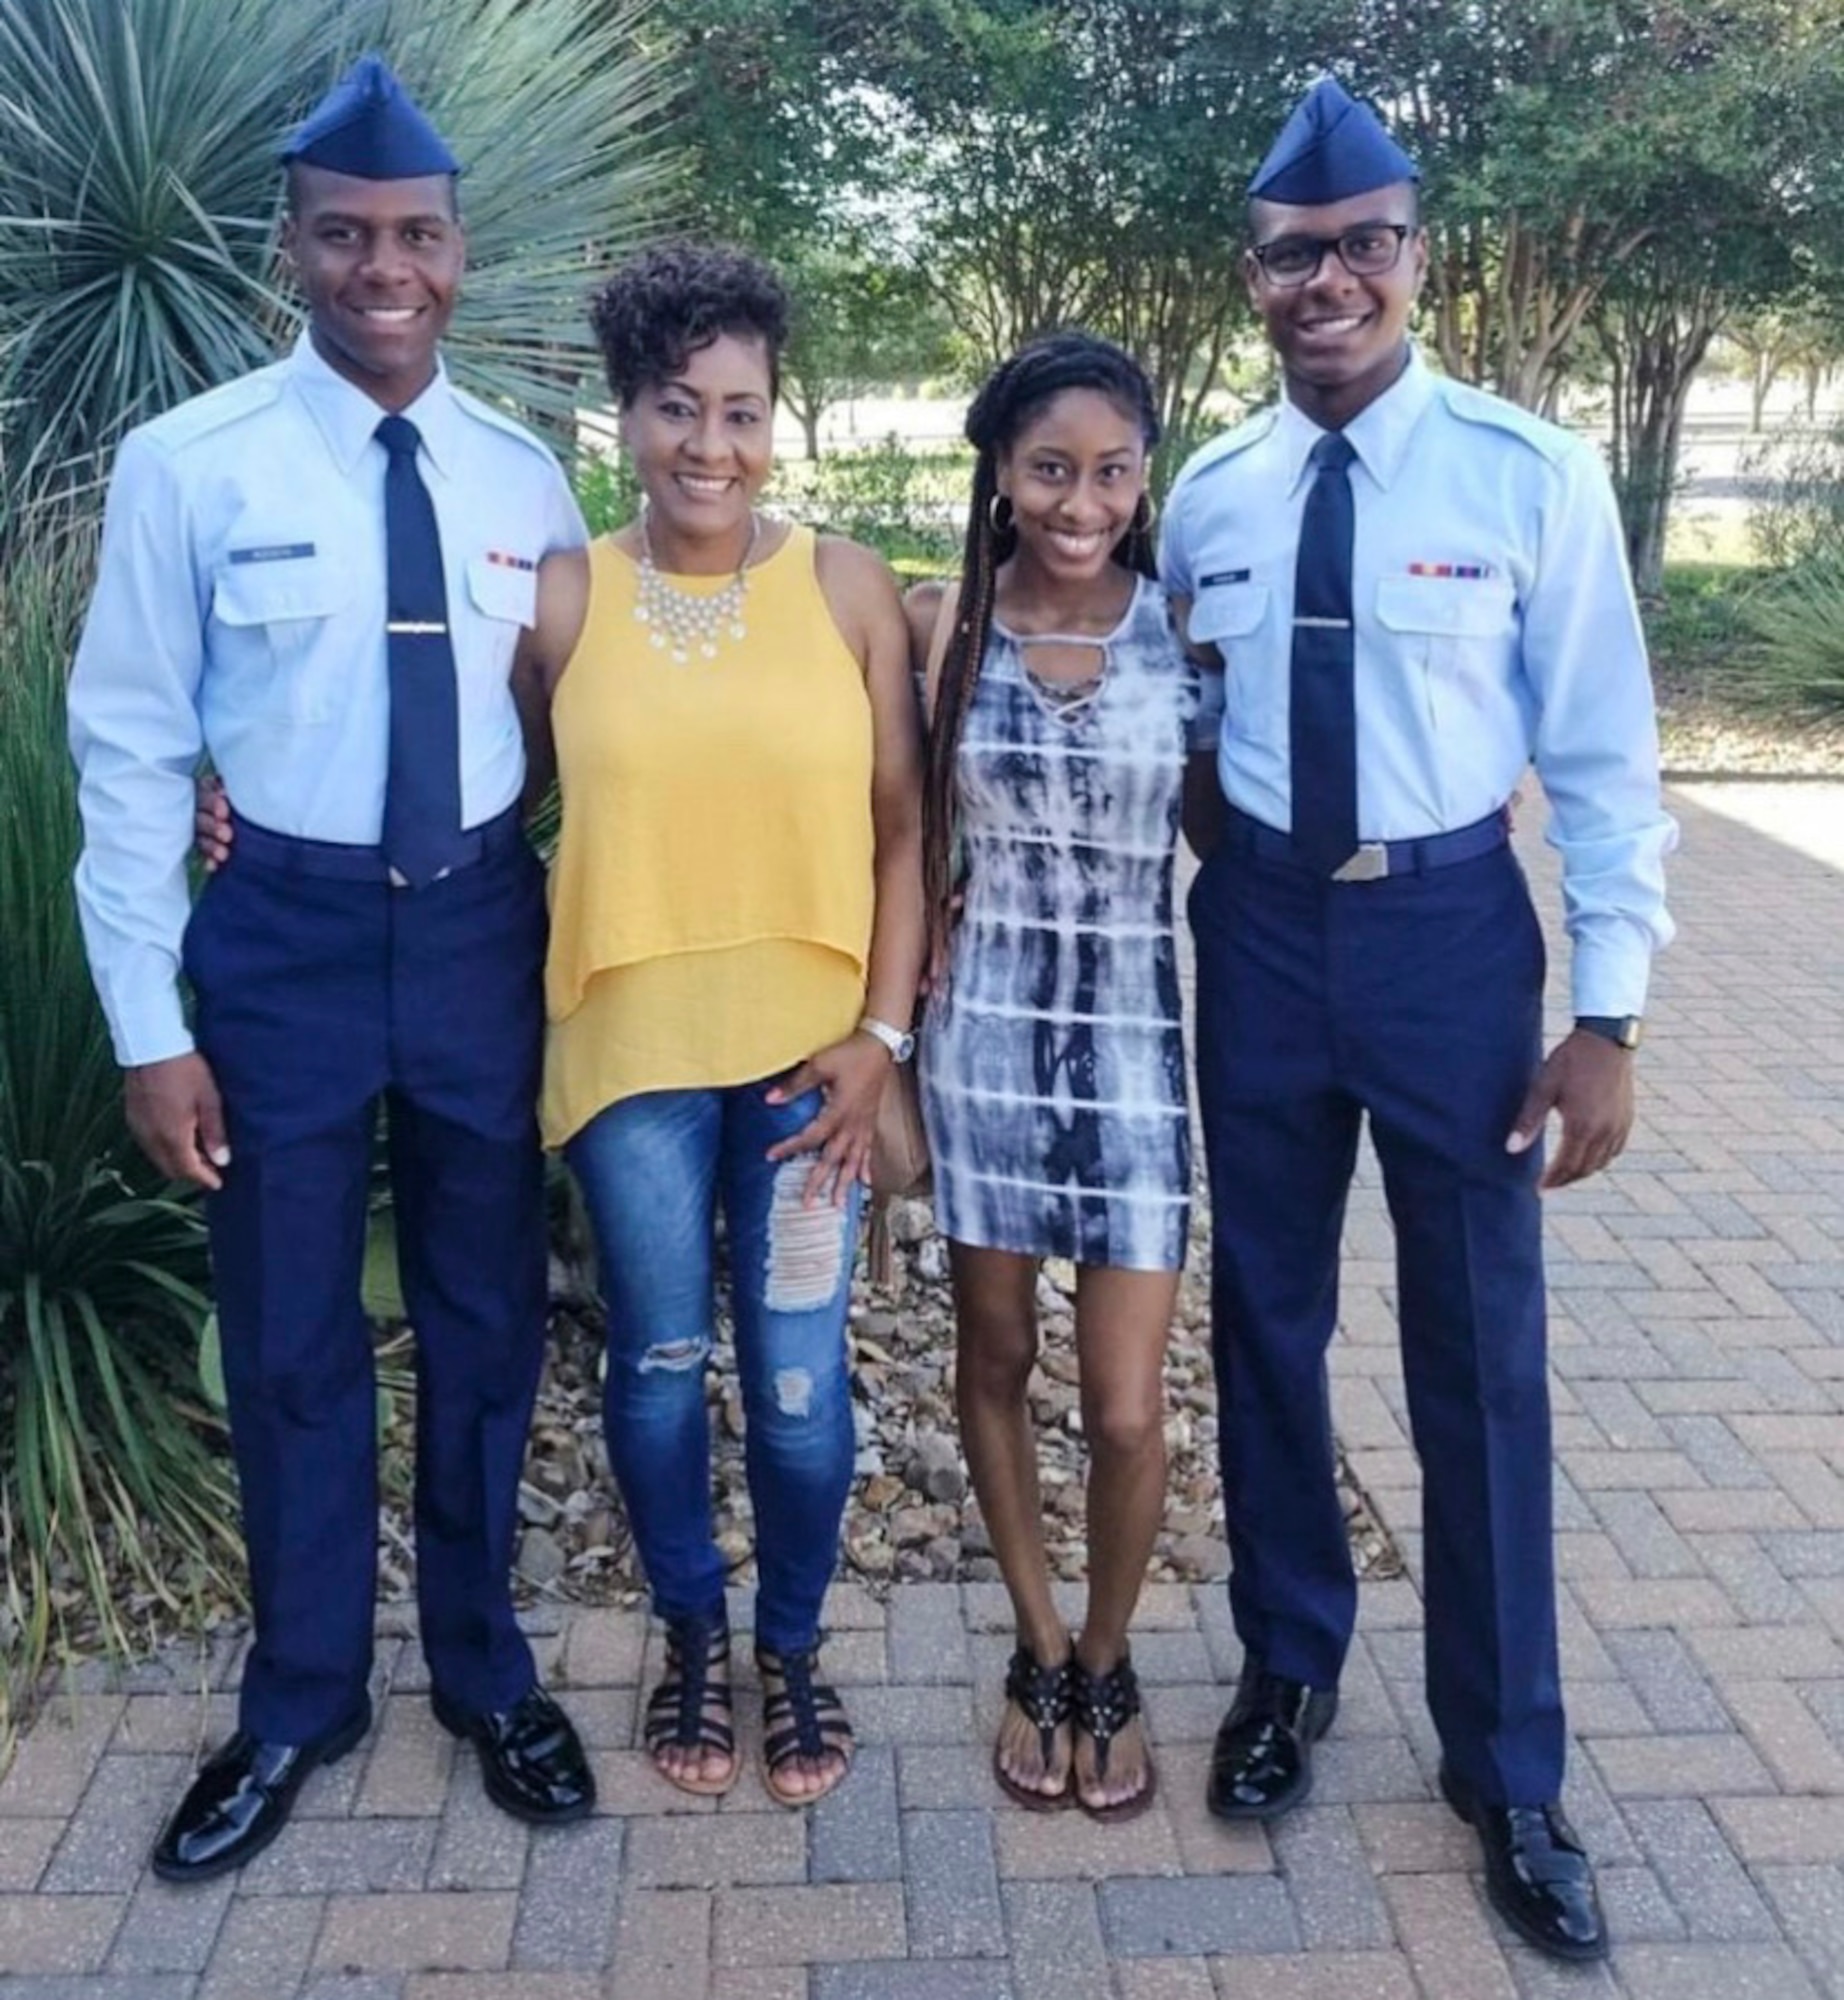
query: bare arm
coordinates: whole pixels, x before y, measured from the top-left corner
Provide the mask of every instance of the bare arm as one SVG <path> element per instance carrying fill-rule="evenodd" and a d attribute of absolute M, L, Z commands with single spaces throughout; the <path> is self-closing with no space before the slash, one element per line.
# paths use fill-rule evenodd
<path fill-rule="evenodd" d="M 1207 749 L 1195 741 L 1184 768 L 1181 808 L 1181 824 L 1186 841 L 1200 860 L 1208 858 L 1222 838 L 1226 811 L 1218 774 L 1214 743 Z M 1220 677 L 1224 669 L 1220 652 L 1212 643 L 1192 644 L 1187 633 L 1191 599 L 1174 595 L 1169 601 L 1174 624 L 1190 657 L 1204 674 Z"/>
<path fill-rule="evenodd" d="M 551 706 L 556 688 L 580 638 L 588 603 L 589 573 L 586 551 L 558 549 L 543 559 L 538 570 L 535 623 L 521 635 L 511 673 L 511 686 L 524 740 L 527 772 L 522 804 L 528 816 L 542 801 L 556 775 L 555 749 L 551 726 Z"/>
<path fill-rule="evenodd" d="M 875 843 L 875 911 L 867 977 L 866 1014 L 905 1029 L 913 1017 L 923 951 L 920 819 L 920 734 L 910 673 L 908 632 L 891 575 L 879 557 L 854 544 L 828 537 L 821 542 L 817 574 L 836 622 L 863 667 L 873 726 L 872 808 Z M 842 1201 L 853 1179 L 867 1179 L 878 1102 L 893 1058 L 876 1038 L 858 1031 L 809 1058 L 777 1086 L 783 1099 L 818 1086 L 825 1094 L 825 1107 L 800 1134 L 771 1150 L 771 1159 L 812 1151 L 816 1156 L 806 1195 Z"/>

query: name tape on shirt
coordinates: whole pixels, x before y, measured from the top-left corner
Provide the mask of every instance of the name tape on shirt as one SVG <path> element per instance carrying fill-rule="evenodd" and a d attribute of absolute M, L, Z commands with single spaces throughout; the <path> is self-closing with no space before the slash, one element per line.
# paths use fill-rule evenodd
<path fill-rule="evenodd" d="M 1200 578 L 1198 588 L 1203 588 L 1238 585 L 1250 581 L 1252 573 L 1248 568 L 1213 573 Z"/>
<path fill-rule="evenodd" d="M 533 559 L 498 550 L 488 550 L 485 555 L 485 559 L 489 565 L 508 568 L 524 572 L 534 572 L 539 564 Z"/>
<path fill-rule="evenodd" d="M 1495 574 L 1492 566 L 1488 564 L 1413 562 L 1406 566 L 1409 576 L 1457 580 L 1488 580 Z"/>
<path fill-rule="evenodd" d="M 310 559 L 318 552 L 313 541 L 287 544 L 272 544 L 230 549 L 227 560 L 233 565 L 242 565 Z"/>

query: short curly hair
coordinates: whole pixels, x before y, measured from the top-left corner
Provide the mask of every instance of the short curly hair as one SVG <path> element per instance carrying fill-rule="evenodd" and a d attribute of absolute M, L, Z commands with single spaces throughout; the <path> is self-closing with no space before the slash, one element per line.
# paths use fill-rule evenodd
<path fill-rule="evenodd" d="M 788 335 L 788 296 L 778 276 L 766 263 L 746 251 L 680 239 L 648 248 L 622 262 L 590 298 L 590 323 L 601 348 L 610 390 L 624 410 L 644 388 L 678 376 L 690 355 L 725 334 L 762 340 L 767 353 L 772 397 L 779 395 L 779 360 Z"/>

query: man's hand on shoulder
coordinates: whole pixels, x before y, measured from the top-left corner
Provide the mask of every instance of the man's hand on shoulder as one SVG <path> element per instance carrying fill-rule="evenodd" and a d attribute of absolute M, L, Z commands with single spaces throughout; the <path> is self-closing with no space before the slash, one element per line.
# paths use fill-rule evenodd
<path fill-rule="evenodd" d="M 196 1051 L 130 1068 L 124 1072 L 125 1115 L 133 1136 L 155 1166 L 165 1175 L 217 1191 L 222 1185 L 221 1170 L 231 1162 L 222 1104 L 210 1067 Z"/>
<path fill-rule="evenodd" d="M 1530 1086 L 1506 1143 L 1508 1152 L 1521 1153 L 1537 1142 L 1549 1113 L 1560 1114 L 1562 1136 L 1547 1164 L 1539 1187 L 1546 1191 L 1586 1179 L 1612 1163 L 1624 1149 L 1635 1118 L 1633 1053 L 1602 1036 L 1578 1028 L 1562 1040 L 1550 1053 Z"/>

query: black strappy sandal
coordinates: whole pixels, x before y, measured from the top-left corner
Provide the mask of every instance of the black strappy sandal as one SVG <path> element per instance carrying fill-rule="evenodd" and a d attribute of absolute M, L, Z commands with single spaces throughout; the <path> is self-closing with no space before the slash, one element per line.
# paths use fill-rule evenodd
<path fill-rule="evenodd" d="M 1113 1668 L 1103 1674 L 1092 1674 L 1073 1657 L 1070 1666 L 1072 1720 L 1076 1730 L 1088 1736 L 1095 1746 L 1095 1776 L 1105 1781 L 1111 1742 L 1143 1709 L 1139 1688 L 1129 1655 L 1125 1652 Z M 1146 1747 L 1145 1781 L 1139 1791 L 1110 1805 L 1092 1805 L 1082 1797 L 1072 1759 L 1070 1789 L 1078 1807 L 1093 1820 L 1109 1823 L 1135 1819 L 1151 1805 L 1158 1789 L 1149 1741 Z"/>
<path fill-rule="evenodd" d="M 770 1797 L 786 1808 L 803 1810 L 829 1795 L 848 1774 L 856 1741 L 843 1704 L 833 1686 L 814 1678 L 819 1649 L 817 1644 L 805 1652 L 782 1655 L 758 1646 L 755 1659 L 763 1679 L 763 1784 Z M 778 1779 L 798 1757 L 818 1759 L 831 1755 L 839 1760 L 835 1776 L 817 1792 L 796 1792 L 785 1788 Z"/>
<path fill-rule="evenodd" d="M 1056 1732 L 1071 1717 L 1073 1655 L 1051 1668 L 1040 1663 L 1027 1647 L 1020 1645 L 1009 1659 L 1004 1695 L 1038 1731 L 1041 1760 L 1046 1771 L 1052 1767 Z M 1062 1788 L 1051 1793 L 1025 1785 L 1008 1774 L 1002 1766 L 999 1747 L 995 1742 L 992 1760 L 993 1777 L 1005 1795 L 1026 1809 L 1037 1812 L 1061 1811 L 1074 1803 L 1073 1757 Z"/>
<path fill-rule="evenodd" d="M 720 1797 L 732 1790 L 740 1770 L 733 1721 L 733 1696 L 727 1679 L 713 1678 L 713 1670 L 728 1665 L 730 1638 L 727 1619 L 721 1611 L 714 1615 L 667 1620 L 668 1645 L 665 1674 L 649 1697 L 643 1723 L 644 1744 L 662 1778 L 684 1792 L 697 1796 Z M 699 1777 L 695 1763 L 688 1772 L 670 1770 L 660 1761 L 663 1750 L 675 1747 L 690 1751 L 715 1751 L 729 1758 L 729 1772 L 719 1780 Z"/>

